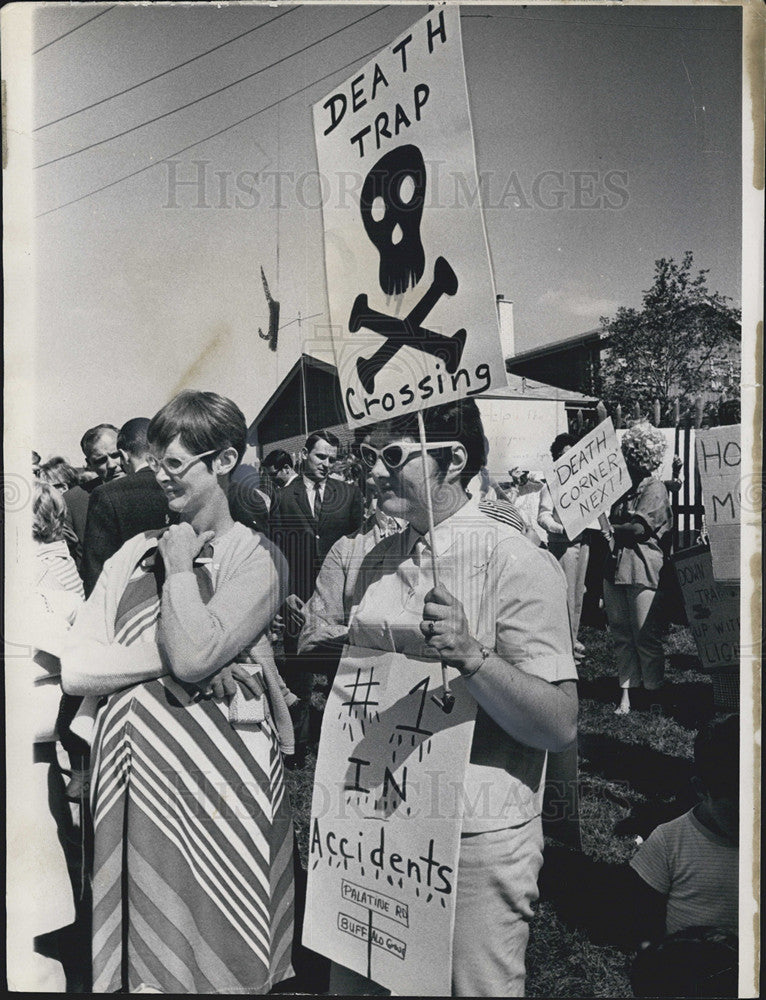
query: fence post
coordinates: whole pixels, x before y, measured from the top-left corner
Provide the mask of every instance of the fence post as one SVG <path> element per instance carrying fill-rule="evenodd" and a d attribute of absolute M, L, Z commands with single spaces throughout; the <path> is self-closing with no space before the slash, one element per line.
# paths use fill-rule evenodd
<path fill-rule="evenodd" d="M 636 421 L 640 421 L 641 417 L 641 408 L 637 400 L 634 405 L 634 417 Z"/>
<path fill-rule="evenodd" d="M 680 402 L 678 397 L 674 400 L 673 409 L 673 426 L 678 427 L 680 424 Z"/>
<path fill-rule="evenodd" d="M 616 429 L 620 429 L 623 425 L 622 408 L 621 404 L 618 403 L 616 408 L 615 419 L 615 425 Z"/>
<path fill-rule="evenodd" d="M 603 401 L 599 400 L 597 404 L 596 410 L 598 418 L 599 423 L 604 421 L 607 417 L 607 411 Z"/>
<path fill-rule="evenodd" d="M 656 397 L 653 404 L 654 427 L 659 427 L 661 419 L 661 409 L 659 400 Z"/>
<path fill-rule="evenodd" d="M 694 409 L 694 427 L 698 429 L 702 426 L 703 412 L 703 404 L 701 396 L 697 396 L 695 400 Z"/>

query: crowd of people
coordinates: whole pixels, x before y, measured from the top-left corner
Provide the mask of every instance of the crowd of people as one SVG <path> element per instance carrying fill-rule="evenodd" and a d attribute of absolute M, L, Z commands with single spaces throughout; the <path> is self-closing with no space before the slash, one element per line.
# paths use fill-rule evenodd
<path fill-rule="evenodd" d="M 346 644 L 429 656 L 459 671 L 478 707 L 465 783 L 468 796 L 491 774 L 491 810 L 462 820 L 453 940 L 453 996 L 522 996 L 525 956 L 543 854 L 542 814 L 546 767 L 576 786 L 577 666 L 585 651 L 578 639 L 591 532 L 568 539 L 545 484 L 538 484 L 534 514 L 523 502 L 528 478 L 517 474 L 505 490 L 487 473 L 487 448 L 478 407 L 470 398 L 424 411 L 425 451 L 415 413 L 360 429 L 348 457 L 339 460 L 340 441 L 327 429 L 309 434 L 297 462 L 281 448 L 258 458 L 248 442 L 245 419 L 237 404 L 212 392 L 188 391 L 174 398 L 153 417 L 95 425 L 82 436 L 84 469 L 35 454 L 33 611 L 35 666 L 30 675 L 30 812 L 40 816 L 29 852 L 49 861 L 20 868 L 34 904 L 35 932 L 26 960 L 37 990 L 66 990 L 62 953 L 36 946 L 78 918 L 92 927 L 92 988 L 94 992 L 266 993 L 293 977 L 296 992 L 318 992 L 317 984 L 301 980 L 300 943 L 305 881 L 296 846 L 284 770 L 307 767 L 314 674 L 334 675 Z M 647 943 L 635 982 L 650 980 L 651 956 L 670 936 L 706 925 L 708 934 L 736 935 L 737 785 L 736 718 L 701 731 L 695 750 L 699 806 L 650 836 L 634 859 L 637 939 Z M 644 421 L 625 432 L 622 445 L 632 484 L 609 518 L 603 602 L 613 639 L 623 715 L 641 690 L 655 693 L 663 681 L 659 580 L 673 523 L 666 486 L 654 475 L 662 462 L 665 438 Z M 76 912 L 71 883 L 72 861 L 59 847 L 68 803 L 77 803 L 85 837 L 79 872 L 90 887 L 88 915 Z M 379 985 L 333 962 L 328 991 L 359 996 L 387 992 Z M 566 433 L 550 444 L 554 460 L 577 442 Z M 431 576 L 432 558 L 439 561 L 439 584 Z"/>

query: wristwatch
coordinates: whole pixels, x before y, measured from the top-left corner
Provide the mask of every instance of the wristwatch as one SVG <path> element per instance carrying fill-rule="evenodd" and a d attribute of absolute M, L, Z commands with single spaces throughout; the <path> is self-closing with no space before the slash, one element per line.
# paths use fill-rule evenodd
<path fill-rule="evenodd" d="M 481 660 L 476 667 L 469 671 L 462 674 L 463 678 L 470 678 L 478 672 L 484 664 L 487 658 L 495 652 L 488 647 L 480 644 L 479 648 L 479 652 L 481 656 Z"/>

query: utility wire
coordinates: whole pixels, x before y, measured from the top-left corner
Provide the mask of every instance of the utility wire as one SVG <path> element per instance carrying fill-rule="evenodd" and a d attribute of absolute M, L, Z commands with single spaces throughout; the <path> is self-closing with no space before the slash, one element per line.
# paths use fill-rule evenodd
<path fill-rule="evenodd" d="M 718 31 L 733 32 L 740 30 L 736 28 L 728 28 L 710 27 L 694 25 L 661 25 L 641 24 L 615 21 L 611 22 L 553 18 L 491 14 L 461 13 L 460 18 L 476 18 L 489 19 L 526 21 L 535 21 L 558 24 L 564 26 L 572 24 L 576 25 L 597 26 L 616 28 L 634 28 L 642 30 L 673 30 Z"/>
<path fill-rule="evenodd" d="M 132 133 L 140 129 L 200 103 L 285 62 L 290 59 L 324 42 L 385 9 L 384 5 L 321 38 L 314 41 L 294 52 L 282 57 L 274 62 L 255 71 L 241 78 L 176 108 L 170 110 L 125 130 L 76 150 L 66 153 L 37 165 L 32 169 L 40 169 L 97 147 Z"/>
<path fill-rule="evenodd" d="M 235 42 L 244 37 L 263 28 L 285 16 L 298 10 L 300 6 L 295 6 L 256 26 L 247 30 L 236 36 L 178 64 L 107 97 L 101 99 L 37 127 L 31 131 L 36 132 L 56 124 L 122 96 L 140 87 L 155 81 L 208 55 Z"/>
<path fill-rule="evenodd" d="M 105 190 L 109 189 L 162 163 L 186 152 L 193 148 L 221 135 L 230 130 L 268 111 L 334 75 L 355 65 L 380 51 L 380 45 L 344 65 L 333 70 L 303 87 L 263 108 L 213 133 L 126 175 L 67 202 L 38 214 L 35 218 L 41 218 L 77 203 Z"/>
<path fill-rule="evenodd" d="M 79 24 L 75 27 L 33 51 L 33 55 L 38 53 L 49 47 L 78 30 L 99 17 L 107 13 L 117 5 L 113 4 Z"/>

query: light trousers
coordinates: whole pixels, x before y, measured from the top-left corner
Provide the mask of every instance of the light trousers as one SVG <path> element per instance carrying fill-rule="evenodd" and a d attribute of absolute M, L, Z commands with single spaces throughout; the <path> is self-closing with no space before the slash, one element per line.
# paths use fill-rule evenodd
<path fill-rule="evenodd" d="M 637 584 L 614 584 L 604 580 L 604 604 L 610 630 L 614 643 L 620 688 L 633 688 L 642 686 L 648 690 L 655 690 L 662 685 L 664 674 L 664 653 L 660 637 L 657 590 Z"/>
<path fill-rule="evenodd" d="M 540 816 L 521 826 L 483 833 L 463 834 L 460 845 L 453 952 L 452 995 L 471 997 L 524 997 L 526 976 L 525 957 L 534 905 L 538 897 L 537 881 L 542 862 L 543 836 Z M 350 996 L 369 995 L 391 995 L 388 990 L 343 966 L 332 963 L 329 994 Z"/>
<path fill-rule="evenodd" d="M 581 541 L 569 544 L 563 536 L 550 535 L 548 545 L 549 549 L 559 562 L 565 575 L 567 583 L 567 603 L 570 619 L 573 641 L 576 640 L 579 629 L 585 589 L 585 581 L 589 557 L 589 546 L 587 541 Z"/>

